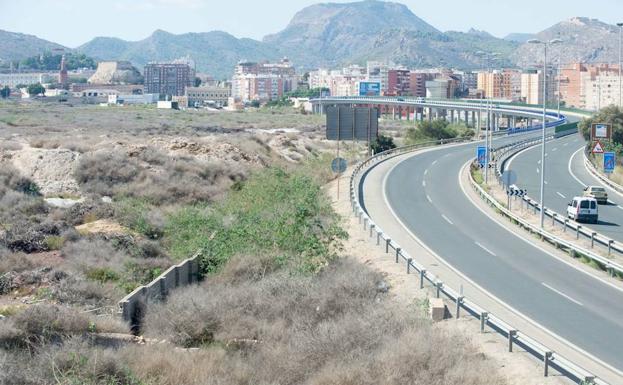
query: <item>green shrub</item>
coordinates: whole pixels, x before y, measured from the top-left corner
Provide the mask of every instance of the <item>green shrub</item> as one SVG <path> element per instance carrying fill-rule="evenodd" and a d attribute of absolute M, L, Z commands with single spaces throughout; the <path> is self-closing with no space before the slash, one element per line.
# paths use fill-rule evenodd
<path fill-rule="evenodd" d="M 202 206 L 186 207 L 171 216 L 165 231 L 166 240 L 173 256 L 182 259 L 194 254 L 198 250 L 203 250 L 202 267 L 204 272 L 215 272 L 233 255 L 243 253 L 257 253 L 270 252 L 283 264 L 294 264 L 300 271 L 315 271 L 334 257 L 336 245 L 346 235 L 337 225 L 335 216 L 319 185 L 312 177 L 298 173 L 288 173 L 279 169 L 268 169 L 256 174 L 237 191 L 233 191 L 223 203 L 213 208 Z"/>

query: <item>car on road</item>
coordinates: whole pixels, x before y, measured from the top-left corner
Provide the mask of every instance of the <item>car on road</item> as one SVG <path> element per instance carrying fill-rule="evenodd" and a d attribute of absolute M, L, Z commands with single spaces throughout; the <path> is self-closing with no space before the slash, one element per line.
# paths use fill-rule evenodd
<path fill-rule="evenodd" d="M 604 204 L 607 203 L 608 199 L 608 195 L 604 187 L 598 186 L 587 186 L 584 190 L 583 196 L 587 197 L 591 197 L 596 199 L 598 203 Z"/>
<path fill-rule="evenodd" d="M 574 197 L 572 201 L 568 204 L 567 211 L 567 216 L 579 222 L 586 222 L 597 223 L 598 219 L 598 204 L 596 198 L 583 196 L 581 197 Z"/>

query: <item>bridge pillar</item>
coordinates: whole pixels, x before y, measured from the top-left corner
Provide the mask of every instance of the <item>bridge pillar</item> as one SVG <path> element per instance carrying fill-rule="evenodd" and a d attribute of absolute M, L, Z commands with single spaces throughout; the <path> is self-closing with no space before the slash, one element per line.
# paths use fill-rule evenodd
<path fill-rule="evenodd" d="M 465 124 L 467 126 L 469 126 L 469 113 L 466 109 L 464 112 Z"/>
<path fill-rule="evenodd" d="M 454 110 L 450 110 L 450 118 L 451 118 L 450 122 L 453 123 L 454 123 L 455 117 L 455 112 Z"/>
<path fill-rule="evenodd" d="M 427 112 L 428 121 L 432 121 L 433 117 L 433 110 L 432 108 L 428 108 L 428 114 Z"/>
<path fill-rule="evenodd" d="M 396 119 L 396 115 L 395 106 L 393 106 L 392 109 L 392 120 L 395 120 Z"/>
<path fill-rule="evenodd" d="M 476 116 L 475 111 L 472 111 L 471 116 L 471 122 L 473 127 L 477 126 L 476 125 Z"/>

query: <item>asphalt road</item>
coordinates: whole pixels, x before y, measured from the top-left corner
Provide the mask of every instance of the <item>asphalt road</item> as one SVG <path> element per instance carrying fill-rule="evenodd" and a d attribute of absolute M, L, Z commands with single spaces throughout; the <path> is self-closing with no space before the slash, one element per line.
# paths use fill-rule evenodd
<path fill-rule="evenodd" d="M 462 165 L 475 156 L 476 144 L 465 146 L 447 148 L 416 154 L 397 164 L 386 176 L 384 189 L 387 202 L 407 229 L 444 260 L 486 290 L 515 309 L 576 346 L 619 370 L 623 370 L 623 292 L 616 288 L 563 262 L 512 233 L 488 217 L 470 202 L 457 181 Z M 509 140 L 503 137 L 497 143 Z"/>
<path fill-rule="evenodd" d="M 586 143 L 580 135 L 574 135 L 551 142 L 546 144 L 545 191 L 545 206 L 561 214 L 566 214 L 567 206 L 574 196 L 582 196 L 583 188 L 588 185 L 603 185 L 586 170 L 583 164 L 583 158 L 582 151 Z M 517 185 L 528 189 L 528 194 L 534 199 L 539 199 L 540 189 L 540 174 L 536 172 L 541 169 L 541 150 L 538 146 L 520 153 L 509 162 L 507 166 L 517 173 L 518 177 Z M 609 189 L 608 193 L 611 203 L 599 206 L 599 223 L 587 225 L 599 233 L 623 243 L 623 197 Z"/>

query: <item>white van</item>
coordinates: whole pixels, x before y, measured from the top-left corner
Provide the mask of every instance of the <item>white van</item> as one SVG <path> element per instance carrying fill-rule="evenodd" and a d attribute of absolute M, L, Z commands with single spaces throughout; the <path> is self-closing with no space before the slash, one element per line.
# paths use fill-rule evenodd
<path fill-rule="evenodd" d="M 567 207 L 567 216 L 579 222 L 585 221 L 588 222 L 597 223 L 598 219 L 598 203 L 596 199 L 591 197 L 574 197 Z"/>

